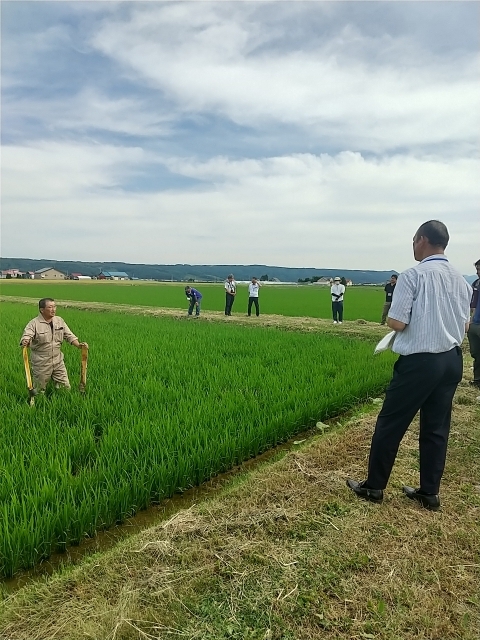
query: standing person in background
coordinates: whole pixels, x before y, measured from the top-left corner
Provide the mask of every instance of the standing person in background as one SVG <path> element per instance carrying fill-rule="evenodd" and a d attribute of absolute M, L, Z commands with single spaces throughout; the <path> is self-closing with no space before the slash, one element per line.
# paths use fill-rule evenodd
<path fill-rule="evenodd" d="M 335 277 L 333 285 L 331 287 L 332 304 L 333 324 L 342 324 L 343 320 L 343 302 L 345 290 L 345 286 L 341 282 L 340 277 Z"/>
<path fill-rule="evenodd" d="M 385 326 L 386 319 L 392 302 L 392 298 L 397 281 L 397 275 L 393 274 L 390 278 L 390 280 L 384 288 L 385 294 L 386 292 L 386 297 L 382 312 L 381 324 Z"/>
<path fill-rule="evenodd" d="M 254 276 L 249 284 L 248 291 L 249 291 L 248 310 L 248 316 L 251 316 L 251 310 L 254 303 L 256 310 L 256 316 L 258 317 L 260 313 L 259 308 L 259 292 L 260 284 Z"/>
<path fill-rule="evenodd" d="M 39 301 L 39 315 L 26 325 L 20 343 L 21 347 L 31 347 L 31 360 L 34 382 L 34 386 L 37 391 L 43 391 L 51 378 L 57 387 L 64 387 L 70 390 L 70 384 L 61 348 L 63 341 L 69 342 L 72 346 L 80 348 L 84 347 L 88 348 L 88 344 L 84 342 L 79 342 L 77 338 L 72 332 L 62 318 L 56 315 L 56 305 L 54 300 L 50 298 L 44 298 Z"/>
<path fill-rule="evenodd" d="M 185 286 L 185 291 L 189 304 L 188 315 L 192 316 L 193 311 L 194 307 L 196 311 L 195 316 L 197 319 L 200 314 L 200 306 L 202 295 L 198 290 L 189 286 Z"/>
<path fill-rule="evenodd" d="M 384 490 L 388 482 L 401 440 L 416 415 L 420 410 L 419 458 L 420 470 L 420 485 L 419 489 L 403 486 L 404 495 L 434 512 L 440 508 L 439 490 L 446 457 L 454 392 L 462 378 L 463 366 L 461 345 L 468 325 L 471 288 L 462 275 L 450 265 L 444 253 L 449 240 L 448 230 L 441 221 L 433 220 L 420 225 L 413 239 L 414 259 L 420 263 L 400 274 L 387 321 L 388 326 L 397 332 L 391 350 L 400 355 L 394 366 L 393 377 L 387 389 L 383 405 L 377 419 L 370 450 L 367 479 L 361 482 L 351 479 L 347 479 L 347 485 L 358 497 L 377 503 L 382 502 Z"/>
<path fill-rule="evenodd" d="M 234 278 L 233 274 L 229 274 L 225 283 L 226 296 L 225 313 L 226 316 L 231 316 L 231 312 L 233 304 L 235 299 L 237 286 Z"/>
<path fill-rule="evenodd" d="M 478 278 L 474 282 L 472 286 L 473 290 L 473 294 L 471 302 L 471 307 L 472 317 L 468 332 L 468 337 L 470 349 L 470 353 L 473 359 L 473 372 L 474 378 L 471 384 L 480 389 L 480 259 L 473 265 L 475 266 Z"/>

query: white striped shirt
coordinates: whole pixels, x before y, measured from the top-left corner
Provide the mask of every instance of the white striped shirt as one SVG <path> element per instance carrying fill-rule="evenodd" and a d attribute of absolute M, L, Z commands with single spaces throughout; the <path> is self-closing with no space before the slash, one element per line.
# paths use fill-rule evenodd
<path fill-rule="evenodd" d="M 469 318 L 469 307 L 471 296 L 471 287 L 459 272 L 451 266 L 443 253 L 426 258 L 417 265 L 407 270 L 399 275 L 389 314 L 390 318 L 397 320 L 407 325 L 403 331 L 397 333 L 391 350 L 401 355 L 410 355 L 416 353 L 439 353 L 446 352 L 462 343 L 465 333 L 465 325 Z"/>

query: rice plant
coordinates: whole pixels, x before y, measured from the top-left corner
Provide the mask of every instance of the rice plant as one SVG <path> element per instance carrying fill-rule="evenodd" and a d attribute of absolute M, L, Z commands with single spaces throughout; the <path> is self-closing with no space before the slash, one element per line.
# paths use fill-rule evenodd
<path fill-rule="evenodd" d="M 40 298 L 49 295 L 61 300 L 70 300 L 171 308 L 181 308 L 185 305 L 184 284 L 89 281 L 70 282 L 72 281 L 51 282 L 3 280 L 0 285 L 2 295 Z M 262 314 L 276 314 L 294 317 L 308 316 L 318 318 L 331 318 L 331 299 L 329 286 L 263 285 L 260 294 L 260 305 Z M 379 323 L 385 295 L 382 287 L 348 287 L 345 296 L 345 320 L 363 319 Z M 203 294 L 202 307 L 205 311 L 223 311 L 225 303 L 225 293 L 223 284 L 199 284 L 198 287 Z M 233 308 L 233 314 L 245 314 L 247 309 L 248 293 L 246 285 L 240 285 Z"/>
<path fill-rule="evenodd" d="M 277 444 L 316 422 L 345 410 L 384 387 L 391 372 L 391 356 L 373 357 L 371 342 L 328 335 L 281 331 L 257 326 L 240 326 L 72 310 L 59 310 L 74 332 L 90 344 L 87 395 L 79 394 L 80 351 L 64 345 L 65 359 L 72 385 L 71 393 L 47 389 L 46 396 L 38 396 L 34 408 L 29 407 L 19 339 L 25 324 L 36 313 L 33 307 L 5 302 L 0 304 L 1 389 L 0 394 L 0 575 L 8 576 L 113 524 L 159 500 L 200 483 Z"/>

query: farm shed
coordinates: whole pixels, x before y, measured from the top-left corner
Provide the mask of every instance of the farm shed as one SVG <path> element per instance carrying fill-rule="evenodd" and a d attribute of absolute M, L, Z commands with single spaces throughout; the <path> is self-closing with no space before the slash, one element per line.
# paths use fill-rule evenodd
<path fill-rule="evenodd" d="M 126 272 L 114 271 L 103 271 L 98 275 L 98 279 L 119 280 L 129 280 L 129 276 Z"/>
<path fill-rule="evenodd" d="M 14 269 L 3 270 L 2 269 L 0 278 L 4 279 L 19 278 L 23 278 L 24 276 L 23 272 L 19 271 L 19 270 L 14 268 Z"/>
<path fill-rule="evenodd" d="M 34 279 L 57 280 L 62 280 L 66 278 L 65 274 L 52 267 L 46 267 L 35 271 L 34 275 Z"/>

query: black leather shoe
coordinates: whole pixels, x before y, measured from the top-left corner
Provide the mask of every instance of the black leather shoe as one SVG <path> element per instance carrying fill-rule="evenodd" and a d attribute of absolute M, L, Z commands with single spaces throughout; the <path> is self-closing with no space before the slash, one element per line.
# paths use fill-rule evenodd
<path fill-rule="evenodd" d="M 381 503 L 383 500 L 383 490 L 367 488 L 365 487 L 366 481 L 358 482 L 352 479 L 347 479 L 346 483 L 349 488 L 359 497 L 372 502 L 377 503 Z"/>
<path fill-rule="evenodd" d="M 432 511 L 437 511 L 440 507 L 440 500 L 438 495 L 426 495 L 422 493 L 419 493 L 420 489 L 416 489 L 407 486 L 403 486 L 403 491 L 405 495 L 409 498 L 418 502 L 425 508 Z"/>

